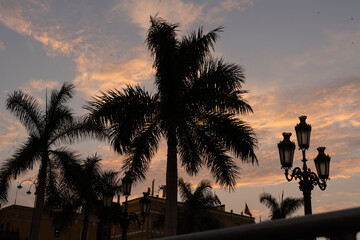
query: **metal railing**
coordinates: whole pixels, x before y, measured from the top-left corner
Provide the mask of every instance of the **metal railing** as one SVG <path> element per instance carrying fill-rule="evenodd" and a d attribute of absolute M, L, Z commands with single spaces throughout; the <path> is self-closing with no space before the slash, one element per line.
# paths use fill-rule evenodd
<path fill-rule="evenodd" d="M 313 239 L 316 237 L 326 237 L 332 240 L 355 240 L 357 232 L 360 232 L 360 206 L 359 208 L 355 208 L 343 210 L 320 214 L 309 215 L 301 217 L 271 221 L 248 225 L 208 231 L 162 238 L 162 240 L 216 240 L 220 239 L 227 240 L 237 239 L 242 240 L 255 240 L 274 239 L 278 240 L 297 239 Z"/>

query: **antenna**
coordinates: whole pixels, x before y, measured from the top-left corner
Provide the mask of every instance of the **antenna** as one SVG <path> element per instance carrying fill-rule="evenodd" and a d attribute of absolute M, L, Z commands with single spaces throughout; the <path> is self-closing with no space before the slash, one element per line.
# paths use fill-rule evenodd
<path fill-rule="evenodd" d="M 47 101 L 47 86 L 46 89 L 46 99 L 45 106 L 46 104 L 45 109 L 45 114 L 46 120 L 45 118 L 46 121 L 46 125 L 47 123 L 47 113 L 48 115 L 47 103 L 48 99 Z"/>
<path fill-rule="evenodd" d="M 152 187 L 151 196 L 154 196 L 154 187 L 155 179 L 153 179 L 152 182 Z"/>

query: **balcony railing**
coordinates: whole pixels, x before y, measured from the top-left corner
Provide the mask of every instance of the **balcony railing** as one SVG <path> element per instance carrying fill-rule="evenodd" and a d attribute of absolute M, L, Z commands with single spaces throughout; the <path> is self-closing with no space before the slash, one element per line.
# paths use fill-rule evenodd
<path fill-rule="evenodd" d="M 355 208 L 320 214 L 309 215 L 301 217 L 297 217 L 272 221 L 263 222 L 261 223 L 215 230 L 203 232 L 181 235 L 164 238 L 161 240 L 213 240 L 224 239 L 229 240 L 233 239 L 242 240 L 255 240 L 274 239 L 278 240 L 299 239 L 313 239 L 316 237 L 324 237 L 329 238 L 332 240 L 355 240 L 357 232 L 360 232 L 360 206 L 359 208 Z"/>

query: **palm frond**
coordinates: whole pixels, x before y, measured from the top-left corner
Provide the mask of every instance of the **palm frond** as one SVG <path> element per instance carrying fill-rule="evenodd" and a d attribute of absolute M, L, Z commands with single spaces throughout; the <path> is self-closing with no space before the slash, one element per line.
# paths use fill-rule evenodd
<path fill-rule="evenodd" d="M 18 175 L 26 172 L 30 169 L 32 169 L 34 164 L 40 159 L 40 144 L 37 138 L 32 138 L 30 137 L 25 143 L 18 147 L 12 157 L 4 161 L 1 167 L 0 174 L 0 201 L 7 202 L 7 196 L 9 185 L 12 179 L 16 179 Z"/>
<path fill-rule="evenodd" d="M 110 193 L 114 195 L 116 194 L 120 194 L 122 190 L 121 181 L 119 177 L 119 172 L 111 170 L 109 170 L 101 172 L 100 176 L 100 180 L 98 184 L 98 190 L 102 196 L 103 198 L 104 196 L 104 194 L 108 194 Z"/>
<path fill-rule="evenodd" d="M 127 153 L 130 156 L 124 160 L 123 171 L 130 172 L 135 181 L 144 179 L 146 175 L 144 175 L 147 170 L 152 157 L 158 149 L 159 142 L 162 135 L 162 131 L 160 128 L 160 122 L 156 121 L 145 126 L 144 126 L 143 130 L 137 134 L 133 140 Z"/>
<path fill-rule="evenodd" d="M 258 163 L 258 161 L 254 151 L 257 147 L 257 142 L 254 131 L 249 125 L 242 121 L 236 118 L 231 114 L 206 112 L 200 116 L 202 120 L 206 123 L 204 127 L 209 134 L 208 134 L 217 139 L 217 141 L 227 148 L 229 150 L 235 153 L 237 157 L 241 158 L 242 162 L 250 162 L 253 164 Z"/>
<path fill-rule="evenodd" d="M 94 99 L 86 105 L 86 109 L 90 111 L 89 119 L 92 121 L 94 126 L 99 125 L 105 128 L 108 128 L 108 133 L 111 144 L 116 152 L 123 153 L 128 149 L 134 137 L 143 127 L 147 122 L 151 122 L 157 107 L 157 97 L 151 95 L 143 89 L 138 86 L 133 87 L 129 86 L 123 89 L 123 93 L 117 90 L 111 91 L 110 90 Z"/>
<path fill-rule="evenodd" d="M 236 114 L 243 114 L 252 113 L 252 108 L 243 97 L 243 94 L 248 92 L 242 89 L 242 84 L 245 80 L 245 78 L 242 67 L 236 64 L 224 63 L 222 59 L 210 59 L 200 66 L 201 67 L 197 73 L 188 76 L 189 86 L 189 91 L 187 97 L 189 106 L 193 105 L 199 108 L 203 108 L 209 111 L 224 111 Z"/>
<path fill-rule="evenodd" d="M 47 109 L 48 114 L 50 114 L 50 115 L 54 112 L 58 111 L 58 109 L 66 103 L 73 97 L 74 93 L 75 86 L 73 84 L 65 82 L 62 86 L 60 90 L 54 89 L 51 93 L 50 101 L 49 105 L 49 109 Z"/>
<path fill-rule="evenodd" d="M 6 108 L 15 115 L 27 130 L 30 134 L 39 137 L 42 126 L 41 128 L 41 118 L 42 114 L 40 106 L 34 97 L 20 91 L 16 91 L 13 93 L 8 95 L 6 102 Z"/>
<path fill-rule="evenodd" d="M 155 58 L 154 67 L 157 67 L 157 64 L 166 51 L 172 49 L 176 49 L 178 42 L 176 38 L 177 34 L 177 29 L 179 26 L 179 24 L 172 24 L 157 16 L 150 17 L 150 21 L 151 25 L 147 33 L 146 43 L 149 51 Z"/>
<path fill-rule="evenodd" d="M 182 122 L 181 121 L 177 131 L 178 150 L 181 166 L 185 167 L 186 171 L 189 175 L 196 175 L 201 168 L 202 168 L 203 162 L 200 156 L 202 152 L 199 145 L 196 143 L 198 142 L 196 132 L 193 128 L 194 124 L 189 124 L 187 120 Z"/>
<path fill-rule="evenodd" d="M 53 164 L 55 165 L 54 168 L 61 172 L 64 179 L 69 179 L 69 180 L 75 177 L 79 176 L 79 169 L 80 165 L 79 154 L 76 153 L 68 148 L 64 147 L 62 147 L 57 149 L 49 151 Z"/>
<path fill-rule="evenodd" d="M 280 209 L 279 203 L 277 201 L 271 194 L 267 193 L 262 193 L 260 196 L 260 203 L 262 203 L 266 206 L 272 211 L 270 212 L 278 211 L 276 210 Z"/>
<path fill-rule="evenodd" d="M 63 143 L 67 144 L 71 144 L 77 141 L 82 141 L 87 139 L 91 139 L 104 140 L 108 138 L 107 131 L 102 125 L 96 124 L 87 117 L 76 117 L 71 120 L 66 122 L 65 121 L 53 131 L 49 139 L 49 144 L 59 145 Z"/>
<path fill-rule="evenodd" d="M 303 199 L 301 198 L 290 198 L 290 197 L 283 200 L 281 206 L 281 210 L 284 214 L 285 216 L 289 216 L 291 215 L 299 209 L 304 203 Z"/>
<path fill-rule="evenodd" d="M 222 32 L 223 28 L 222 25 L 206 34 L 203 33 L 203 27 L 200 27 L 197 32 L 194 31 L 187 35 L 183 37 L 180 42 L 179 49 L 179 60 L 181 63 L 181 72 L 186 76 L 193 73 L 198 71 L 199 67 L 204 63 L 206 58 L 210 55 L 210 51 L 214 49 L 214 45 L 216 41 L 219 37 L 218 33 Z"/>
<path fill-rule="evenodd" d="M 182 200 L 182 201 L 186 202 L 190 200 L 192 197 L 193 196 L 191 188 L 191 184 L 189 182 L 185 182 L 183 178 L 179 178 L 178 183 L 179 188 L 180 192 L 180 196 Z"/>
<path fill-rule="evenodd" d="M 239 174 L 239 168 L 235 162 L 233 158 L 228 155 L 228 151 L 217 136 L 213 134 L 213 132 L 209 131 L 205 125 L 201 123 L 192 122 L 194 131 L 193 135 L 198 137 L 192 140 L 198 145 L 201 152 L 200 156 L 209 169 L 211 173 L 216 180 L 216 182 L 223 186 L 229 187 L 230 189 L 234 188 L 237 178 Z"/>

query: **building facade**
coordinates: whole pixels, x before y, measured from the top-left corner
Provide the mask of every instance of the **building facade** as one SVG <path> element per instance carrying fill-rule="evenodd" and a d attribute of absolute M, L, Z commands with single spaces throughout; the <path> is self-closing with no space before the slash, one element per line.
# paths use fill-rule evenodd
<path fill-rule="evenodd" d="M 5 240 L 27 240 L 30 238 L 31 220 L 32 220 L 33 208 L 29 207 L 22 206 L 16 205 L 12 205 L 1 209 L 0 214 L 0 234 L 0 239 Z M 83 224 L 82 220 L 82 216 L 80 213 L 74 220 L 70 219 L 68 221 L 73 221 L 71 225 L 65 230 L 61 231 L 55 226 L 52 223 L 52 218 L 47 214 L 43 214 L 41 224 L 41 228 L 39 240 L 76 240 L 80 239 Z M 92 216 L 90 218 L 88 236 L 88 240 L 96 240 L 97 228 L 99 220 L 96 217 Z"/>
<path fill-rule="evenodd" d="M 154 197 L 150 196 L 150 208 L 148 216 L 144 220 L 144 224 L 141 226 L 136 220 L 131 221 L 128 231 L 127 235 L 127 239 L 132 240 L 144 240 L 160 238 L 165 236 L 164 232 L 165 216 L 165 209 L 166 203 L 164 198 Z M 216 220 L 219 224 L 219 228 L 223 228 L 243 225 L 255 223 L 255 218 L 246 215 L 240 214 L 236 214 L 232 212 L 225 212 L 225 204 L 217 207 L 206 210 L 205 215 L 210 217 Z M 140 220 L 140 198 L 136 198 L 128 201 L 128 210 L 129 214 L 136 214 Z M 111 229 L 112 234 L 111 239 L 117 240 L 121 239 L 121 230 L 122 230 L 120 225 L 113 225 Z M 184 203 L 178 202 L 178 206 L 179 212 L 182 212 L 186 207 Z"/>
<path fill-rule="evenodd" d="M 154 239 L 164 237 L 165 213 L 165 199 L 163 198 L 150 196 L 150 207 L 149 214 L 144 218 L 141 217 L 140 204 L 140 198 L 136 198 L 128 201 L 128 212 L 131 219 L 127 235 L 127 239 L 132 240 L 143 240 Z M 30 235 L 31 223 L 33 208 L 16 205 L 11 205 L 0 210 L 0 239 L 13 240 L 28 240 Z M 57 227 L 52 224 L 52 217 L 45 213 L 42 218 L 40 236 L 40 240 L 75 240 L 80 239 L 83 223 L 82 221 L 83 217 L 80 213 L 75 219 L 68 219 L 73 222 L 66 230 L 60 231 Z M 91 215 L 89 225 L 88 240 L 118 240 L 122 238 L 122 228 L 121 221 L 116 222 L 106 221 L 102 221 L 98 216 Z M 255 223 L 255 218 L 241 214 L 237 214 L 225 211 L 225 206 L 222 205 L 217 207 L 206 210 L 204 214 L 216 220 L 219 224 L 218 228 L 223 228 Z M 119 204 L 117 210 L 112 212 L 113 215 L 121 215 L 122 208 Z M 178 202 L 178 208 L 180 213 L 186 208 L 185 204 Z M 118 220 L 122 220 L 119 216 Z"/>

